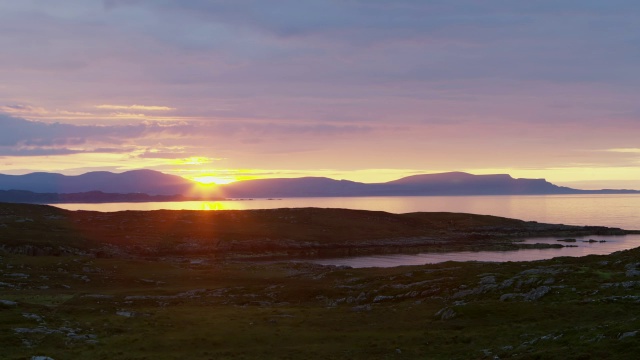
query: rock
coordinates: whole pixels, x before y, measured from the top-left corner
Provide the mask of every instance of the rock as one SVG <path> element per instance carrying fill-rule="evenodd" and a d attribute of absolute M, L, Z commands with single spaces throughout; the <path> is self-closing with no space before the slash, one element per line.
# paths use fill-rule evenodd
<path fill-rule="evenodd" d="M 451 319 L 457 316 L 457 314 L 452 308 L 446 307 L 437 312 L 437 313 L 433 316 L 438 317 L 442 320 L 446 320 Z"/>
<path fill-rule="evenodd" d="M 4 274 L 4 276 L 16 278 L 28 278 L 29 276 L 28 274 L 20 273 L 12 273 L 8 274 Z"/>
<path fill-rule="evenodd" d="M 480 283 L 481 285 L 485 285 L 496 284 L 496 277 L 494 276 L 485 276 L 480 279 Z"/>
<path fill-rule="evenodd" d="M 519 275 L 535 275 L 548 274 L 552 275 L 560 273 L 561 270 L 549 267 L 544 268 L 530 269 L 522 271 Z"/>
<path fill-rule="evenodd" d="M 88 341 L 90 340 L 94 340 L 98 337 L 96 335 L 92 334 L 77 334 L 73 332 L 71 332 L 67 334 L 67 337 L 73 340 L 80 341 L 84 340 Z"/>
<path fill-rule="evenodd" d="M 393 296 L 389 296 L 379 295 L 374 298 L 373 302 L 376 303 L 388 300 L 394 299 L 394 297 Z"/>
<path fill-rule="evenodd" d="M 17 302 L 8 300 L 4 300 L 0 299 L 0 305 L 9 306 L 17 306 Z"/>
<path fill-rule="evenodd" d="M 551 289 L 550 287 L 546 286 L 540 286 L 523 295 L 525 301 L 535 301 L 539 299 L 548 293 Z"/>
<path fill-rule="evenodd" d="M 31 360 L 56 360 L 52 358 L 47 356 L 33 356 L 32 355 Z"/>
<path fill-rule="evenodd" d="M 625 264 L 625 269 L 628 270 L 633 270 L 637 269 L 640 265 L 640 263 L 630 263 L 626 265 Z"/>
<path fill-rule="evenodd" d="M 360 305 L 352 307 L 351 310 L 355 312 L 359 312 L 370 311 L 372 310 L 372 306 L 370 304 L 366 304 L 364 305 Z"/>
<path fill-rule="evenodd" d="M 627 270 L 626 273 L 625 273 L 627 277 L 633 277 L 640 276 L 640 270 L 634 269 L 631 269 Z"/>
<path fill-rule="evenodd" d="M 548 293 L 552 289 L 548 286 L 541 286 L 528 292 L 523 294 L 517 293 L 509 293 L 501 295 L 500 301 L 506 301 L 513 300 L 520 297 L 525 301 L 535 301 L 539 299 Z"/>
<path fill-rule="evenodd" d="M 54 330 L 41 326 L 40 326 L 36 328 L 14 328 L 13 331 L 18 334 L 49 334 L 56 333 L 56 330 Z"/>
<path fill-rule="evenodd" d="M 25 318 L 37 321 L 38 322 L 42 322 L 43 320 L 43 318 L 39 315 L 31 313 L 24 313 L 21 315 Z"/>
<path fill-rule="evenodd" d="M 505 280 L 500 284 L 499 289 L 505 289 L 505 288 L 513 286 L 515 279 L 513 278 Z"/>
<path fill-rule="evenodd" d="M 454 293 L 452 297 L 453 299 L 465 297 L 469 295 L 475 294 L 475 293 L 474 289 L 470 289 L 468 290 L 462 290 L 455 293 Z"/>
<path fill-rule="evenodd" d="M 452 298 L 455 299 L 465 297 L 471 295 L 478 295 L 483 294 L 487 292 L 492 291 L 498 288 L 498 286 L 494 284 L 496 283 L 490 283 L 492 284 L 487 284 L 479 286 L 475 288 L 462 290 L 457 292 L 452 295 Z"/>
<path fill-rule="evenodd" d="M 132 317 L 136 314 L 134 312 L 128 311 L 118 311 L 117 310 L 116 315 L 126 317 Z"/>
<path fill-rule="evenodd" d="M 635 337 L 637 335 L 638 331 L 630 331 L 632 332 L 628 332 L 622 333 L 622 334 L 618 336 L 619 341 L 620 340 L 631 337 Z"/>
<path fill-rule="evenodd" d="M 626 282 L 609 283 L 605 283 L 600 285 L 601 288 L 606 289 L 606 288 L 621 287 L 627 289 L 632 288 L 638 286 L 640 286 L 640 281 L 624 281 Z"/>

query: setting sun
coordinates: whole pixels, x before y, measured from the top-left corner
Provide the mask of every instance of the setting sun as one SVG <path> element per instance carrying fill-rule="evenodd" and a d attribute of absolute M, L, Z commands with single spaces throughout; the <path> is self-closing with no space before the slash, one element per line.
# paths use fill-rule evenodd
<path fill-rule="evenodd" d="M 211 176 L 197 176 L 199 177 L 194 177 L 193 180 L 201 184 L 206 185 L 210 185 L 214 184 L 219 185 L 228 184 L 236 181 L 236 179 L 232 178 L 223 177 Z"/>

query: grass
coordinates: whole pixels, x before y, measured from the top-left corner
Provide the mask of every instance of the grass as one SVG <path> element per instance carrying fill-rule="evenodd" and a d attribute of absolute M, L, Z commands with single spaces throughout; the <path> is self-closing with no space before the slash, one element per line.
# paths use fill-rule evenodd
<path fill-rule="evenodd" d="M 634 337 L 619 339 L 622 334 L 640 329 L 637 305 L 640 293 L 637 288 L 601 287 L 603 283 L 628 281 L 624 266 L 640 258 L 638 249 L 612 255 L 523 263 L 486 264 L 482 263 L 453 263 L 380 269 L 343 269 L 298 263 L 279 263 L 211 262 L 197 265 L 181 262 L 164 262 L 118 259 L 96 259 L 77 257 L 38 257 L 6 255 L 1 258 L 2 280 L 16 287 L 3 289 L 1 299 L 18 301 L 18 306 L 0 306 L 3 322 L 0 343 L 6 359 L 22 359 L 42 353 L 55 359 L 78 358 L 107 359 L 256 359 L 260 358 L 357 359 L 467 359 L 471 358 L 566 359 L 627 358 L 640 347 Z M 499 301 L 502 293 L 530 291 L 550 277 L 556 279 L 553 291 L 536 301 Z M 476 288 L 486 276 L 496 277 L 496 284 L 515 277 L 529 284 L 457 297 L 459 290 Z M 49 334 L 19 334 L 15 328 L 35 328 L 39 326 L 60 331 Z M 27 279 L 7 280 L 7 266 L 28 275 Z M 449 319 L 442 319 L 434 314 L 448 306 L 457 314 Z M 72 328 L 77 335 L 92 335 L 96 338 L 73 340 L 63 328 Z M 42 290 L 42 273 L 49 273 L 47 283 L 61 285 Z M 40 265 L 56 266 L 69 272 L 47 272 Z M 76 281 L 76 270 L 89 277 L 89 281 Z M 27 318 L 22 314 L 37 314 L 43 321 Z M 394 297 L 376 302 L 376 296 Z M 541 274 L 526 271 L 541 269 Z M 364 300 L 355 300 L 364 293 Z"/>
<path fill-rule="evenodd" d="M 100 214 L 87 212 L 70 213 L 47 207 L 0 206 L 0 214 L 8 225 L 0 230 L 0 243 L 6 246 L 76 246 L 86 254 L 69 252 L 20 254 L 0 252 L 0 301 L 0 359 L 28 359 L 37 355 L 60 359 L 492 359 L 634 359 L 640 348 L 635 331 L 640 330 L 640 279 L 627 276 L 627 270 L 640 262 L 640 248 L 604 256 L 592 256 L 520 263 L 447 263 L 390 268 L 351 269 L 294 262 L 239 261 L 212 253 L 172 256 L 151 255 L 114 251 L 110 257 L 97 257 L 89 249 L 125 240 L 114 238 L 130 230 L 147 240 L 143 245 L 152 248 L 169 238 L 178 239 L 173 227 L 161 222 L 151 231 L 147 225 L 158 219 L 222 221 L 228 218 L 188 212 Z M 223 229 L 185 230 L 184 236 L 207 233 L 222 242 L 228 234 L 259 237 L 262 230 L 281 236 L 291 230 L 288 239 L 316 238 L 327 225 L 343 236 L 354 235 L 357 241 L 365 241 L 367 234 L 383 227 L 400 231 L 446 232 L 453 233 L 501 232 L 495 228 L 527 229 L 526 223 L 508 219 L 443 213 L 394 215 L 382 213 L 330 211 L 326 218 L 308 217 L 320 210 L 294 210 L 236 213 L 234 218 L 250 219 L 247 230 L 235 225 Z M 373 229 L 350 230 L 347 225 L 352 219 L 356 225 L 377 224 Z M 527 302 L 523 296 L 548 288 L 548 292 Z M 116 231 L 107 230 L 125 220 L 133 224 Z M 296 235 L 309 225 L 310 234 Z M 33 222 L 14 222 L 28 216 Z M 288 225 L 278 221 L 286 213 Z M 451 221 L 459 227 L 450 231 Z"/>

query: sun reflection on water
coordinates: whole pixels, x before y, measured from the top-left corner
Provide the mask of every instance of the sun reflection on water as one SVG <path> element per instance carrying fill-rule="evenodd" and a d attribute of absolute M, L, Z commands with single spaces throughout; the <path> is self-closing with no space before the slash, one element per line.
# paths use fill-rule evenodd
<path fill-rule="evenodd" d="M 201 205 L 201 210 L 225 210 L 227 209 L 223 203 L 219 202 L 203 202 Z"/>

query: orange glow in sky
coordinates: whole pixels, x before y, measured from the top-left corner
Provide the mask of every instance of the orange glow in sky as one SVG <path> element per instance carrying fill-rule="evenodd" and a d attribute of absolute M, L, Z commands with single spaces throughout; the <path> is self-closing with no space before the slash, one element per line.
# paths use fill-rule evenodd
<path fill-rule="evenodd" d="M 236 181 L 236 179 L 235 178 L 231 178 L 215 176 L 207 175 L 208 176 L 203 176 L 193 177 L 192 179 L 197 182 L 204 185 L 215 184 L 219 185 L 228 184 Z"/>
<path fill-rule="evenodd" d="M 526 2 L 458 0 L 455 5 L 437 6 L 428 1 L 204 1 L 0 1 L 0 18 L 6 31 L 0 31 L 1 56 L 0 107 L 0 174 L 16 175 L 42 171 L 74 176 L 93 171 L 155 170 L 196 181 L 194 192 L 214 194 L 222 185 L 245 180 L 269 178 L 324 177 L 370 183 L 385 182 L 411 175 L 455 171 L 477 174 L 509 174 L 516 178 L 544 178 L 554 184 L 585 189 L 640 189 L 640 121 L 637 35 L 640 31 L 640 2 L 552 2 L 531 6 Z"/>

